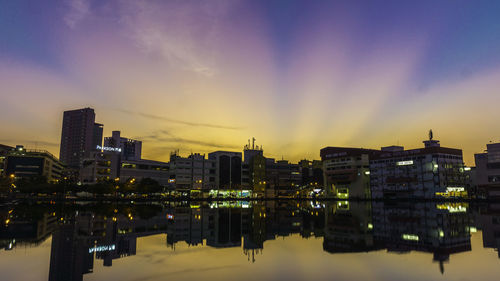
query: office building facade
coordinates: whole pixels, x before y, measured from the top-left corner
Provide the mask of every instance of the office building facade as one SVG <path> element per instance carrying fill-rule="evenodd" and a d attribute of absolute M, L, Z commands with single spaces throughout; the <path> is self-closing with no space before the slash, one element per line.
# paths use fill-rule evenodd
<path fill-rule="evenodd" d="M 217 151 L 208 154 L 208 159 L 215 162 L 215 170 L 216 174 L 215 178 L 215 182 L 217 189 L 222 190 L 236 189 L 241 189 L 242 185 L 242 152 Z"/>
<path fill-rule="evenodd" d="M 356 148 L 330 147 L 322 148 L 320 152 L 323 165 L 325 195 L 330 198 L 346 199 L 353 198 L 360 198 L 364 199 L 371 198 L 370 183 L 370 159 L 379 151 L 370 149 Z"/>
<path fill-rule="evenodd" d="M 121 137 L 121 131 L 113 131 L 111 137 L 106 137 L 104 140 L 104 147 L 110 147 L 119 149 L 123 160 L 140 160 L 142 157 L 142 141 Z"/>
<path fill-rule="evenodd" d="M 430 139 L 424 142 L 425 147 L 418 149 L 404 150 L 404 148 L 394 149 L 395 147 L 383 148 L 380 154 L 376 154 L 370 161 L 370 182 L 372 198 L 376 199 L 387 198 L 425 198 L 458 197 L 462 198 L 467 196 L 467 192 L 465 189 L 466 181 L 462 152 L 460 149 L 441 147 L 439 141 Z"/>
<path fill-rule="evenodd" d="M 88 156 L 91 152 L 96 150 L 96 147 L 99 142 L 99 133 L 100 135 L 102 144 L 102 124 L 95 124 L 95 111 L 91 108 L 80 109 L 67 111 L 63 112 L 63 119 L 60 149 L 60 160 L 70 168 L 79 169 L 82 165 L 84 158 Z"/>
<path fill-rule="evenodd" d="M 15 178 L 44 177 L 46 178 L 48 182 L 54 183 L 62 178 L 65 167 L 56 157 L 47 151 L 43 150 L 34 150 L 26 149 L 22 146 L 16 146 L 15 149 L 8 153 L 5 159 L 5 175 L 14 175 Z"/>

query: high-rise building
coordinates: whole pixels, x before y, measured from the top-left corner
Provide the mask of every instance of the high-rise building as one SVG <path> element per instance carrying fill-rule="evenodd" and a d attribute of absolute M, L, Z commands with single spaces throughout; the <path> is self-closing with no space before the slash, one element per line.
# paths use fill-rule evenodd
<path fill-rule="evenodd" d="M 93 139 L 92 148 L 94 149 L 98 147 L 96 146 L 102 146 L 103 142 L 103 124 L 98 123 L 94 123 L 93 132 Z"/>
<path fill-rule="evenodd" d="M 142 149 L 142 141 L 130 139 L 122 137 L 120 131 L 113 131 L 111 137 L 106 137 L 104 140 L 104 146 L 106 147 L 119 148 L 122 156 L 122 160 L 140 160 L 142 156 L 141 157 Z"/>
<path fill-rule="evenodd" d="M 63 119 L 61 139 L 60 150 L 60 160 L 70 168 L 80 168 L 84 159 L 91 151 L 96 150 L 96 143 L 99 143 L 99 133 L 102 138 L 102 124 L 95 124 L 95 113 L 93 108 L 84 108 L 75 110 L 65 111 L 63 115 Z"/>

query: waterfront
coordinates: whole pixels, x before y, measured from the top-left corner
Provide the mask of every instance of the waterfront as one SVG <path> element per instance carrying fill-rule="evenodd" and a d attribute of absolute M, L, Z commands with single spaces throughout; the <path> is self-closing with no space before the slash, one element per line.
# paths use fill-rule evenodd
<path fill-rule="evenodd" d="M 0 257 L 1 280 L 191 280 L 196 278 L 206 280 L 253 280 L 400 280 L 495 280 L 499 273 L 498 237 L 499 205 L 490 203 L 430 202 L 279 201 L 228 201 L 224 202 L 158 202 L 147 204 L 64 204 L 54 203 L 50 204 L 3 206 L 0 213 L 7 223 L 0 228 L 1 251 Z"/>

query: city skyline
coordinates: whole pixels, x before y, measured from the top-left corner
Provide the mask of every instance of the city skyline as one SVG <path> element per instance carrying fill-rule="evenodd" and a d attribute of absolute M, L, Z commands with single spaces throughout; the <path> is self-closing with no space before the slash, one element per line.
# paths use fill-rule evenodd
<path fill-rule="evenodd" d="M 106 2 L 78 0 L 55 3 L 3 2 L 0 7 L 0 82 L 2 86 L 1 117 L 4 121 L 0 143 L 43 148 L 58 156 L 63 110 L 87 107 L 96 108 L 96 122 L 104 123 L 104 136 L 110 136 L 112 130 L 121 130 L 126 136 L 144 141 L 143 155 L 150 159 L 167 160 L 171 151 L 178 149 L 184 154 L 222 150 L 241 151 L 248 138 L 255 136 L 269 157 L 294 161 L 319 158 L 319 149 L 328 146 L 340 146 L 374 148 L 396 144 L 411 148 L 419 147 L 431 127 L 444 145 L 463 149 L 466 165 L 474 164 L 473 155 L 483 151 L 486 143 L 500 141 L 497 104 L 500 100 L 500 54 L 496 51 L 500 45 L 500 3 L 493 1 L 455 1 L 406 3 L 386 2 L 382 5 L 360 1 L 320 3 L 297 1 L 222 1 L 201 5 L 188 1 L 156 2 Z"/>

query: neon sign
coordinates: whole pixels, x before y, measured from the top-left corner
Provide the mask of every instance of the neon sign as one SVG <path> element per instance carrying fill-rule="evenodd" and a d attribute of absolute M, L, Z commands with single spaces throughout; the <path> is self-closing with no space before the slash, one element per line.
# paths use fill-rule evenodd
<path fill-rule="evenodd" d="M 108 147 L 97 145 L 97 147 L 95 147 L 99 150 L 106 151 L 121 152 L 121 148 L 109 147 Z"/>

